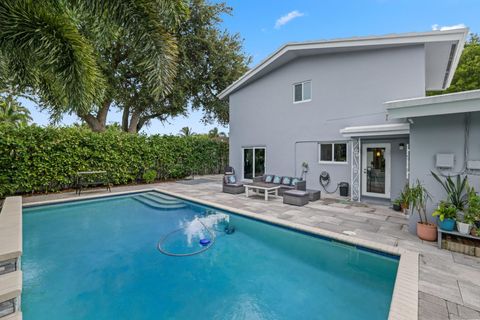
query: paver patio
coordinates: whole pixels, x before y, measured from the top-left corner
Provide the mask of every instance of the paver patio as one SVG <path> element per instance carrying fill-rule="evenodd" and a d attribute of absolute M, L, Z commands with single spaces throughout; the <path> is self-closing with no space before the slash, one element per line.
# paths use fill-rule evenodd
<path fill-rule="evenodd" d="M 151 188 L 159 188 L 187 195 L 192 197 L 294 222 L 340 233 L 351 231 L 356 234 L 350 236 L 420 252 L 419 273 L 419 319 L 431 320 L 454 319 L 480 319 L 480 259 L 453 252 L 438 249 L 435 243 L 422 241 L 407 231 L 407 220 L 403 214 L 380 205 L 351 204 L 345 201 L 341 202 L 327 198 L 309 204 L 303 207 L 297 207 L 283 204 L 281 198 L 264 201 L 263 197 L 254 197 L 246 198 L 245 194 L 235 195 L 221 193 L 221 176 L 203 176 L 201 183 L 181 183 L 171 182 L 147 185 L 122 186 L 113 188 L 113 192 Z M 107 193 L 104 189 L 84 192 L 81 197 L 72 192 L 24 197 L 24 203 L 75 197 L 79 199 L 87 195 Z"/>

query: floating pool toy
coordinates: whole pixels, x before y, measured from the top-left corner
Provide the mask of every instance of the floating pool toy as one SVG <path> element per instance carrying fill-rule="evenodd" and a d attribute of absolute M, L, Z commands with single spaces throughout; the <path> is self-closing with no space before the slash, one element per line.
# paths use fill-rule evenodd
<path fill-rule="evenodd" d="M 205 246 L 209 245 L 211 241 L 210 239 L 205 238 L 203 239 L 202 239 L 199 241 L 200 245 Z"/>

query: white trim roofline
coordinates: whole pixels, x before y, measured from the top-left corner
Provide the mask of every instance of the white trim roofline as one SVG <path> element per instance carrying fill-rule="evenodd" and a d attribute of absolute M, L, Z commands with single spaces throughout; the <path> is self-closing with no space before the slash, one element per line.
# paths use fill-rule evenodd
<path fill-rule="evenodd" d="M 443 90 L 449 86 L 458 63 L 468 32 L 469 28 L 461 28 L 452 30 L 440 31 L 418 32 L 376 36 L 345 38 L 322 41 L 292 42 L 284 45 L 253 68 L 248 71 L 237 80 L 216 96 L 222 100 L 251 81 L 260 77 L 274 69 L 303 54 L 316 54 L 346 51 L 355 49 L 359 50 L 363 49 L 376 48 L 444 42 L 456 42 L 455 51 L 451 57 L 451 63 L 448 63 L 448 70 L 445 70 L 446 81 L 441 80 L 444 84 Z"/>
<path fill-rule="evenodd" d="M 473 112 L 480 111 L 480 90 L 472 90 L 461 92 L 441 95 L 391 101 L 384 103 L 387 113 L 387 119 L 398 119 L 419 117 L 460 113 Z"/>
<path fill-rule="evenodd" d="M 345 137 L 351 138 L 352 137 L 367 137 L 380 136 L 403 135 L 409 135 L 410 131 L 410 123 L 393 123 L 391 124 L 373 125 L 365 126 L 347 127 L 340 130 L 340 133 Z"/>

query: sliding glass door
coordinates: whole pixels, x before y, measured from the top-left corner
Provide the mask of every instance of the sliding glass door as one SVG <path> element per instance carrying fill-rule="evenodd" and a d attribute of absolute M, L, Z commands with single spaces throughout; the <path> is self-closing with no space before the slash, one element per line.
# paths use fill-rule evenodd
<path fill-rule="evenodd" d="M 247 179 L 250 180 L 254 177 L 261 176 L 265 174 L 265 148 L 243 148 L 243 179 Z"/>

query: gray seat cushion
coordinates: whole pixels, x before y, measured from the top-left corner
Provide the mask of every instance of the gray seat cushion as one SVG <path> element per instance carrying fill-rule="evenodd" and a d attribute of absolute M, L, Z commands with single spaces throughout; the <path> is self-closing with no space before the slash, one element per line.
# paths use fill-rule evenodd
<path fill-rule="evenodd" d="M 309 193 L 304 191 L 298 190 L 288 190 L 283 193 L 290 196 L 303 197 L 308 197 Z"/>

